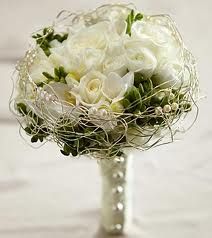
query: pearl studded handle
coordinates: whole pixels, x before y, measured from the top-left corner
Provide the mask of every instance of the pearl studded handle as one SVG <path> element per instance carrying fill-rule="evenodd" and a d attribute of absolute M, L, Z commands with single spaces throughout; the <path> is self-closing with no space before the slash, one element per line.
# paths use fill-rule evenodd
<path fill-rule="evenodd" d="M 100 166 L 102 178 L 102 204 L 101 211 L 102 225 L 106 232 L 113 234 L 120 234 L 125 232 L 128 228 L 131 222 L 132 204 L 132 196 L 131 186 L 132 174 L 132 159 L 130 155 L 124 155 L 111 160 L 104 160 L 100 161 Z"/>

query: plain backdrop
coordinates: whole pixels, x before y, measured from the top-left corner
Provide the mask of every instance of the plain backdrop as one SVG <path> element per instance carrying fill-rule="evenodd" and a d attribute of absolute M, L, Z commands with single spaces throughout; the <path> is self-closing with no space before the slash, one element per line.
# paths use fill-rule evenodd
<path fill-rule="evenodd" d="M 73 11 L 91 9 L 98 7 L 102 4 L 116 2 L 114 1 L 51 0 L 0 0 L 0 125 L 0 238 L 32 238 L 36 237 L 43 238 L 49 237 L 54 238 L 98 238 L 105 237 L 99 229 L 99 213 L 101 189 L 101 182 L 97 162 L 85 158 L 73 159 L 63 157 L 56 146 L 52 144 L 48 144 L 38 150 L 32 148 L 21 139 L 18 132 L 18 126 L 8 109 L 8 100 L 12 89 L 11 76 L 17 60 L 22 57 L 28 45 L 28 36 L 34 31 L 50 23 L 60 10 L 67 9 Z M 186 44 L 196 57 L 200 80 L 201 94 L 208 96 L 199 102 L 200 112 L 198 120 L 193 128 L 183 136 L 181 141 L 146 152 L 134 152 L 134 224 L 127 237 L 142 238 L 212 238 L 212 232 L 212 92 L 212 68 L 211 64 L 212 52 L 212 39 L 211 22 L 212 0 L 180 0 L 176 1 L 164 0 L 145 0 L 141 1 L 135 0 L 134 4 L 143 12 L 149 14 L 169 13 L 176 22 Z"/>

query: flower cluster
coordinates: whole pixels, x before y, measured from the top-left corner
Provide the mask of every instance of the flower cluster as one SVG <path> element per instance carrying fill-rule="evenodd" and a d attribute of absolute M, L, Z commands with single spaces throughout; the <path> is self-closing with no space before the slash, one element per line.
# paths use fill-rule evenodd
<path fill-rule="evenodd" d="M 181 118 L 191 110 L 196 98 L 198 87 L 194 60 L 189 51 L 185 48 L 181 38 L 172 20 L 167 15 L 151 16 L 144 15 L 135 9 L 125 5 L 109 5 L 98 8 L 94 11 L 83 14 L 75 15 L 69 14 L 52 26 L 46 28 L 32 36 L 35 40 L 35 47 L 28 51 L 18 67 L 18 94 L 15 98 L 15 107 L 25 124 L 24 130 L 32 137 L 31 142 L 47 140 L 52 140 L 62 147 L 61 152 L 65 155 L 71 155 L 87 154 L 97 157 L 109 158 L 120 154 L 124 148 L 132 146 L 140 149 L 148 148 L 160 142 L 169 129 L 172 139 L 174 127 Z"/>

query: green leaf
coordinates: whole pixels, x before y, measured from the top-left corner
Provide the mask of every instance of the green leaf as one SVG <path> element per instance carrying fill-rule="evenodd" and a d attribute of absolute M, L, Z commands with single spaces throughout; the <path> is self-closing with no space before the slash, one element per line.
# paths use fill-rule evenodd
<path fill-rule="evenodd" d="M 138 88 L 139 90 L 139 92 L 142 98 L 145 94 L 145 93 L 142 83 L 140 83 Z"/>
<path fill-rule="evenodd" d="M 143 18 L 143 14 L 139 13 L 135 16 L 135 21 L 140 20 L 144 19 Z"/>
<path fill-rule="evenodd" d="M 132 92 L 134 99 L 135 101 L 136 99 L 136 101 L 141 99 L 141 97 L 138 89 L 134 86 L 132 88 Z"/>
<path fill-rule="evenodd" d="M 42 73 L 47 79 L 54 80 L 54 77 L 47 72 L 44 72 Z"/>
<path fill-rule="evenodd" d="M 33 143 L 37 142 L 39 138 L 37 137 L 39 136 L 35 135 L 31 138 L 31 142 Z"/>
<path fill-rule="evenodd" d="M 68 73 L 66 73 L 64 67 L 60 66 L 59 69 L 60 75 L 65 78 L 66 77 Z"/>
<path fill-rule="evenodd" d="M 123 105 L 126 110 L 130 105 L 131 104 L 129 100 L 126 98 L 124 98 L 122 102 Z"/>
<path fill-rule="evenodd" d="M 23 115 L 27 115 L 28 111 L 26 105 L 23 103 L 18 103 L 17 105 L 17 109 L 19 113 Z"/>
<path fill-rule="evenodd" d="M 60 77 L 60 73 L 59 69 L 55 68 L 54 67 L 54 71 L 55 77 L 56 75 L 59 79 Z"/>
<path fill-rule="evenodd" d="M 130 36 L 131 36 L 131 30 L 132 24 L 136 21 L 141 20 L 143 19 L 143 15 L 141 13 L 137 13 L 135 17 L 135 14 L 133 8 L 127 17 L 126 22 L 127 22 L 127 26 L 126 33 L 127 34 Z"/>
<path fill-rule="evenodd" d="M 169 103 L 169 98 L 170 97 L 167 96 L 163 97 L 163 98 L 160 104 L 162 107 L 163 107 Z"/>
<path fill-rule="evenodd" d="M 156 96 L 152 96 L 150 100 L 150 105 L 153 106 L 159 106 L 161 102 L 161 99 L 160 98 Z"/>
<path fill-rule="evenodd" d="M 24 129 L 26 133 L 30 135 L 32 132 L 31 128 L 29 127 L 27 127 Z"/>
<path fill-rule="evenodd" d="M 149 79 L 145 81 L 142 83 L 145 93 L 146 91 L 147 93 L 152 91 L 153 89 L 153 85 L 151 79 Z"/>
<path fill-rule="evenodd" d="M 140 73 L 134 73 L 134 85 L 137 87 L 139 87 L 139 84 L 146 80 L 144 76 Z"/>
<path fill-rule="evenodd" d="M 38 34 L 32 35 L 32 39 L 33 38 L 35 39 L 37 44 L 39 44 L 40 47 L 48 57 L 51 53 L 50 48 L 51 48 L 51 44 L 50 44 L 53 40 L 57 40 L 62 43 L 63 41 L 67 39 L 68 35 L 68 33 L 63 34 L 65 35 L 56 34 L 54 33 L 54 29 L 51 27 L 47 27 L 43 29 L 42 34 Z"/>
<path fill-rule="evenodd" d="M 71 154 L 64 151 L 65 150 L 60 150 L 61 153 L 65 156 L 69 156 Z"/>

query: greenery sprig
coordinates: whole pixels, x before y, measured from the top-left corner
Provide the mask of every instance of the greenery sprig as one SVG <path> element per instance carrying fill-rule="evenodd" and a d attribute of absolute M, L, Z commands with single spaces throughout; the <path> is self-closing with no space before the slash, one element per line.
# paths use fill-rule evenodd
<path fill-rule="evenodd" d="M 33 143 L 38 142 L 38 139 L 41 142 L 43 142 L 44 138 L 45 138 L 49 135 L 48 130 L 48 128 L 44 125 L 44 121 L 43 119 L 39 117 L 28 108 L 27 107 L 24 103 L 19 103 L 15 106 L 17 106 L 17 111 L 23 116 L 27 116 L 31 118 L 30 123 L 24 128 L 25 132 L 29 135 L 31 135 L 31 142 Z"/>
<path fill-rule="evenodd" d="M 32 35 L 32 38 L 36 39 L 37 44 L 39 44 L 39 45 L 47 56 L 48 56 L 51 54 L 50 47 L 51 49 L 51 45 L 50 43 L 54 40 L 56 40 L 62 43 L 63 41 L 67 39 L 68 35 L 68 33 L 62 34 L 64 35 L 56 34 L 54 33 L 54 29 L 49 27 L 50 28 L 44 28 L 41 34 L 38 33 L 34 35 Z"/>
<path fill-rule="evenodd" d="M 49 74 L 48 72 L 44 72 L 42 73 L 47 79 L 47 81 L 45 82 L 37 83 L 37 86 L 42 87 L 46 84 L 47 84 L 53 81 L 54 82 L 58 82 L 66 84 L 67 83 L 65 79 L 68 74 L 65 70 L 64 67 L 60 66 L 59 68 L 54 68 L 54 75 Z"/>
<path fill-rule="evenodd" d="M 127 24 L 126 35 L 127 33 L 130 37 L 131 35 L 131 28 L 133 23 L 139 20 L 142 20 L 143 18 L 143 14 L 139 13 L 138 12 L 135 16 L 135 13 L 133 9 L 132 9 L 129 15 L 128 15 L 126 20 Z"/>
<path fill-rule="evenodd" d="M 153 109 L 159 107 L 163 108 L 165 106 L 170 105 L 173 103 L 177 103 L 180 107 L 174 112 L 177 114 L 191 110 L 191 104 L 187 102 L 184 94 L 180 93 L 180 89 L 171 89 L 168 91 L 164 90 L 159 87 L 154 87 L 154 77 L 150 78 L 146 78 L 145 76 L 140 73 L 134 73 L 134 85 L 126 92 L 122 103 L 125 109 L 125 112 L 130 113 L 137 115 L 141 114 L 146 116 L 144 118 L 140 118 L 135 122 L 139 125 L 147 124 L 154 125 L 159 124 L 163 124 L 165 118 L 161 115 L 155 115 L 155 111 Z M 170 117 L 173 114 L 169 114 Z"/>

